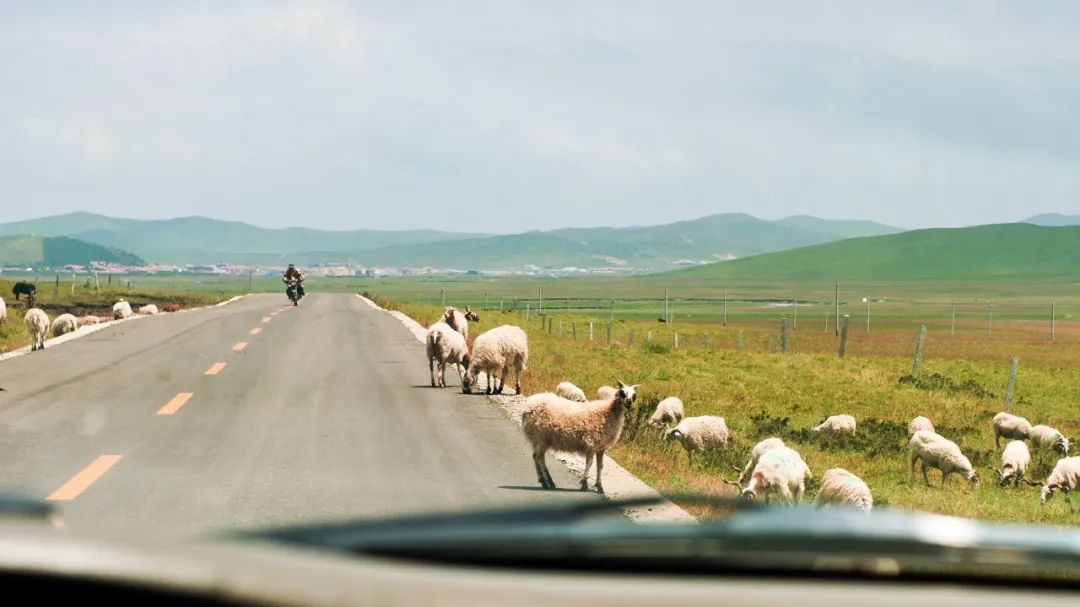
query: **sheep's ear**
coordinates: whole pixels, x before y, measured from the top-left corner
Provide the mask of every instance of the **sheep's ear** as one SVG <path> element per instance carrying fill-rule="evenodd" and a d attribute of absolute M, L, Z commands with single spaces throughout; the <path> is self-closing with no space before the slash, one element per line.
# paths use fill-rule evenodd
<path fill-rule="evenodd" d="M 617 383 L 620 389 L 628 387 L 623 381 L 619 380 L 617 380 Z"/>

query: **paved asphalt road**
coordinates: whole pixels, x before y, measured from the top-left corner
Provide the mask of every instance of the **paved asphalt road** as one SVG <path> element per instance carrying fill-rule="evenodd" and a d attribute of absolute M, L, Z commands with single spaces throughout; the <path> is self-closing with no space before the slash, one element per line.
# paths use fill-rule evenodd
<path fill-rule="evenodd" d="M 54 500 L 69 527 L 173 537 L 239 528 L 572 499 L 599 499 L 576 491 L 539 492 L 526 444 L 516 426 L 482 395 L 461 395 L 456 372 L 448 371 L 448 389 L 430 389 L 424 349 L 397 320 L 364 304 L 355 295 L 314 293 L 293 309 L 282 295 L 254 295 L 223 307 L 165 315 L 118 324 L 91 335 L 0 363 L 0 451 L 0 488 Z M 577 487 L 577 481 L 550 455 L 551 469 L 561 487 Z"/>

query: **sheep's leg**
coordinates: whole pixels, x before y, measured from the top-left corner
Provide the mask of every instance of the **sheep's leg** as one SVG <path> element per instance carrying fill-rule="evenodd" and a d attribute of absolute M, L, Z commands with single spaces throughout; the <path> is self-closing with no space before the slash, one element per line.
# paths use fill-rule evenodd
<path fill-rule="evenodd" d="M 930 486 L 930 482 L 928 477 L 927 470 L 928 468 L 925 462 L 921 462 L 921 466 L 922 474 L 924 478 L 924 481 L 927 486 Z"/>
<path fill-rule="evenodd" d="M 581 483 L 581 490 L 588 490 L 588 479 L 590 470 L 594 456 L 594 453 L 585 453 L 585 465 L 583 477 Z"/>
<path fill-rule="evenodd" d="M 1070 496 L 1070 489 L 1066 488 L 1063 490 L 1063 494 L 1065 503 L 1069 506 L 1070 513 L 1075 513 L 1075 509 L 1071 503 Z"/>
<path fill-rule="evenodd" d="M 445 387 L 446 385 L 445 374 L 446 376 L 446 369 L 447 363 L 444 361 L 439 363 L 439 370 L 440 374 L 439 381 L 440 387 Z"/>
<path fill-rule="evenodd" d="M 941 484 L 942 488 L 944 488 L 949 472 L 942 470 L 942 479 Z"/>
<path fill-rule="evenodd" d="M 500 369 L 500 376 L 497 390 L 498 394 L 502 394 L 505 386 L 505 382 L 509 369 L 505 366 Z"/>
<path fill-rule="evenodd" d="M 538 477 L 538 481 L 542 488 L 549 489 L 554 487 L 553 483 L 549 480 L 549 476 L 546 474 L 544 460 L 545 456 L 545 452 L 539 452 L 533 451 L 533 458 L 534 464 Z"/>
<path fill-rule="evenodd" d="M 777 488 L 780 494 L 781 499 L 789 504 L 794 504 L 794 496 L 789 486 L 785 484 L 780 484 Z"/>
<path fill-rule="evenodd" d="M 551 489 L 555 489 L 556 487 L 552 477 L 549 469 L 546 463 L 546 452 L 540 455 L 540 463 L 546 484 L 546 488 Z"/>
<path fill-rule="evenodd" d="M 919 458 L 916 454 L 912 454 L 910 460 L 910 467 L 911 475 L 914 476 L 915 474 L 915 466 L 916 462 Z"/>
<path fill-rule="evenodd" d="M 801 502 L 803 498 L 805 491 L 805 481 L 800 482 L 795 493 L 795 502 Z"/>
<path fill-rule="evenodd" d="M 431 387 L 436 387 L 435 371 L 434 370 L 435 365 L 434 358 L 429 357 L 429 369 L 431 380 Z"/>
<path fill-rule="evenodd" d="M 604 493 L 601 480 L 604 455 L 604 451 L 598 451 L 596 454 L 596 480 L 595 487 L 598 493 Z"/>
<path fill-rule="evenodd" d="M 519 396 L 521 393 L 521 379 L 522 373 L 524 369 L 524 365 L 520 358 L 516 360 L 515 367 L 515 393 Z"/>

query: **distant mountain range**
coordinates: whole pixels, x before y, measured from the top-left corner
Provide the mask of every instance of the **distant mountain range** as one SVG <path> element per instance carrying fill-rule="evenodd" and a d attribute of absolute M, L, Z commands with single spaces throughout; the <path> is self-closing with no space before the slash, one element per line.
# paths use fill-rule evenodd
<path fill-rule="evenodd" d="M 0 237 L 0 265 L 7 266 L 49 267 L 56 268 L 71 264 L 86 266 L 95 261 L 128 265 L 141 265 L 146 262 L 138 256 L 121 250 L 67 237 L 53 237 L 22 235 Z"/>
<path fill-rule="evenodd" d="M 1067 215 L 1056 213 L 1047 213 L 1033 216 L 1023 221 L 1025 223 L 1043 226 L 1073 226 L 1080 225 L 1080 215 Z"/>
<path fill-rule="evenodd" d="M 71 237 L 102 245 L 124 249 L 153 262 L 184 264 L 224 262 L 267 264 L 289 261 L 304 264 L 341 262 L 368 265 L 403 267 L 426 266 L 465 269 L 512 269 L 528 267 L 602 267 L 621 266 L 656 270 L 671 269 L 677 262 L 717 261 L 856 237 L 897 233 L 900 229 L 872 222 L 826 220 L 804 215 L 768 221 L 740 213 L 722 214 L 664 225 L 620 228 L 572 228 L 501 235 L 431 231 L 377 231 L 373 230 L 329 231 L 303 228 L 267 229 L 244 223 L 192 217 L 163 220 L 118 219 L 87 213 L 75 213 L 0 225 L 0 234 L 30 234 Z"/>
<path fill-rule="evenodd" d="M 1047 227 L 1021 223 L 958 228 L 914 230 L 898 234 L 857 238 L 763 255 L 668 273 L 670 277 L 722 282 L 733 279 L 749 279 L 780 282 L 799 281 L 831 283 L 837 281 L 945 281 L 978 282 L 1052 280 L 1075 281 L 1080 273 L 1080 226 Z"/>

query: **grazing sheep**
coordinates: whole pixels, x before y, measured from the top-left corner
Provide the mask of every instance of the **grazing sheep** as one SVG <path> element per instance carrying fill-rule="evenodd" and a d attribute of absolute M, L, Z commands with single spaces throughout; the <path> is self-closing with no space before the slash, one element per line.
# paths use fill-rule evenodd
<path fill-rule="evenodd" d="M 908 437 L 909 439 L 917 432 L 921 430 L 932 432 L 936 431 L 931 421 L 927 418 L 923 416 L 917 416 L 911 420 L 908 426 Z"/>
<path fill-rule="evenodd" d="M 850 415 L 835 415 L 827 417 L 821 424 L 810 429 L 816 433 L 823 433 L 830 436 L 849 435 L 854 435 L 856 431 L 856 421 L 854 417 Z"/>
<path fill-rule="evenodd" d="M 771 437 L 758 442 L 752 450 L 750 459 L 738 477 L 737 483 L 741 486 L 745 478 L 749 476 L 751 472 L 757 464 L 761 455 L 770 450 L 785 446 L 783 440 L 777 437 Z"/>
<path fill-rule="evenodd" d="M 695 451 L 701 451 L 726 448 L 729 437 L 729 430 L 723 417 L 715 416 L 699 416 L 683 418 L 675 427 L 666 430 L 664 437 L 664 441 L 676 440 L 680 442 L 687 453 L 689 462 L 692 466 L 692 456 Z"/>
<path fill-rule="evenodd" d="M 683 402 L 677 397 L 669 397 L 659 402 L 654 412 L 648 421 L 649 424 L 656 426 L 672 424 L 677 424 L 684 419 L 684 409 Z M 725 431 L 725 442 L 726 440 L 726 429 Z"/>
<path fill-rule="evenodd" d="M 1032 428 L 1031 424 L 1025 418 L 1013 415 L 1006 412 L 1000 412 L 993 417 L 993 423 L 995 439 L 995 447 L 1000 448 L 1000 438 L 1023 440 L 1027 440 L 1030 436 Z"/>
<path fill-rule="evenodd" d="M 584 392 L 579 387 L 572 383 L 567 381 L 558 383 L 554 393 L 565 399 L 577 402 L 585 402 L 588 400 Z"/>
<path fill-rule="evenodd" d="M 0 325 L 6 324 L 7 320 L 7 310 L 6 305 L 3 299 L 4 298 L 0 298 Z"/>
<path fill-rule="evenodd" d="M 1068 455 L 1069 441 L 1060 431 L 1045 425 L 1038 425 L 1031 428 L 1029 440 L 1034 448 L 1041 450 L 1047 450 L 1057 452 L 1064 456 Z"/>
<path fill-rule="evenodd" d="M 527 336 L 521 328 L 511 325 L 502 325 L 481 334 L 474 341 L 471 361 L 465 379 L 469 387 L 476 383 L 480 372 L 484 372 L 487 377 L 486 393 L 502 393 L 508 371 L 513 368 L 515 375 L 515 394 L 521 394 L 521 376 L 526 367 L 528 352 Z M 496 386 L 496 374 L 500 375 Z"/>
<path fill-rule="evenodd" d="M 113 314 L 113 319 L 118 320 L 132 316 L 132 310 L 130 304 L 124 300 L 120 299 L 112 308 Z"/>
<path fill-rule="evenodd" d="M 468 321 L 465 315 L 451 306 L 446 306 L 443 315 L 440 320 L 448 325 L 453 329 L 459 332 L 467 341 L 468 337 Z"/>
<path fill-rule="evenodd" d="M 180 304 L 176 303 L 170 303 L 163 306 L 163 311 L 167 313 L 173 313 L 179 311 L 181 308 Z"/>
<path fill-rule="evenodd" d="M 1043 505 L 1048 502 L 1056 491 L 1062 491 L 1066 502 L 1072 512 L 1073 508 L 1070 499 L 1070 492 L 1080 486 L 1080 457 L 1076 456 L 1059 459 L 1050 475 L 1041 489 L 1040 496 L 1040 501 Z"/>
<path fill-rule="evenodd" d="M 45 348 L 45 340 L 50 324 L 47 314 L 39 308 L 31 308 L 26 313 L 24 320 L 26 328 L 32 340 L 32 351 L 36 351 Z"/>
<path fill-rule="evenodd" d="M 1030 454 L 1026 443 L 1021 440 L 1013 440 L 1006 445 L 1001 458 L 1002 467 L 1000 479 L 1000 486 L 1006 486 L 1011 478 L 1014 482 L 1015 486 L 1019 487 L 1025 475 L 1028 466 L 1030 462 Z"/>
<path fill-rule="evenodd" d="M 752 472 L 748 484 L 741 494 L 742 499 L 754 499 L 763 498 L 767 501 L 773 496 L 778 496 L 782 500 L 790 503 L 800 501 L 805 491 L 805 482 L 811 475 L 811 471 L 798 452 L 785 446 L 771 449 L 762 454 Z"/>
<path fill-rule="evenodd" d="M 950 473 L 961 473 L 972 485 L 977 485 L 979 480 L 978 474 L 972 466 L 969 460 L 961 451 L 955 443 L 935 433 L 927 431 L 918 431 L 913 436 L 909 444 L 911 472 L 914 476 L 916 461 L 920 461 L 924 480 L 929 487 L 930 483 L 926 470 L 930 467 L 942 470 L 942 487 Z"/>
<path fill-rule="evenodd" d="M 79 326 L 85 326 L 98 324 L 106 321 L 106 319 L 93 315 L 86 315 L 79 318 L 78 323 Z"/>
<path fill-rule="evenodd" d="M 614 387 L 608 386 L 602 386 L 597 389 L 597 400 L 608 400 L 612 398 L 618 390 Z"/>
<path fill-rule="evenodd" d="M 464 318 L 468 321 L 473 322 L 479 322 L 480 320 L 479 316 L 475 312 L 471 311 L 468 305 L 466 305 L 465 308 Z"/>
<path fill-rule="evenodd" d="M 432 387 L 445 387 L 445 372 L 447 364 L 453 364 L 462 378 L 463 390 L 465 385 L 464 377 L 465 371 L 469 364 L 469 357 L 467 345 L 464 337 L 444 322 L 439 321 L 429 327 L 426 338 L 426 348 Z M 438 368 L 438 380 L 436 380 L 436 364 Z"/>
<path fill-rule="evenodd" d="M 75 331 L 78 327 L 78 323 L 76 317 L 70 313 L 65 313 L 58 316 L 53 320 L 51 329 L 54 336 L 58 337 L 58 336 Z"/>
<path fill-rule="evenodd" d="M 828 470 L 822 475 L 820 488 L 817 497 L 817 501 L 820 505 L 835 504 L 852 506 L 869 513 L 873 506 L 872 494 L 864 481 L 854 474 L 842 468 L 833 468 Z"/>
<path fill-rule="evenodd" d="M 594 457 L 596 461 L 596 491 L 603 493 L 601 478 L 604 454 L 619 440 L 628 413 L 633 406 L 637 386 L 619 382 L 619 388 L 610 400 L 581 403 L 564 399 L 553 393 L 540 393 L 527 398 L 527 408 L 522 415 L 522 431 L 531 445 L 533 460 L 541 487 L 554 490 L 555 484 L 546 463 L 546 452 L 551 449 L 585 456 L 585 467 L 581 485 L 582 490 L 588 490 L 588 475 Z"/>
<path fill-rule="evenodd" d="M 147 304 L 138 308 L 137 313 L 139 315 L 154 315 L 159 313 L 158 307 L 154 304 Z"/>

